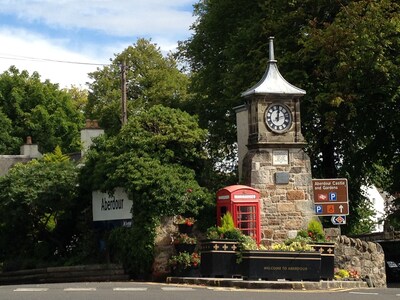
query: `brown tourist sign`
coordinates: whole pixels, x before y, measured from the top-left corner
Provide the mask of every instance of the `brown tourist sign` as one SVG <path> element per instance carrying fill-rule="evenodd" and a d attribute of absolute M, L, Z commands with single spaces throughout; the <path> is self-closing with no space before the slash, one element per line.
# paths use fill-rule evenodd
<path fill-rule="evenodd" d="M 347 215 L 349 214 L 348 195 L 348 188 L 347 179 L 339 178 L 341 179 L 313 179 L 312 181 L 314 202 L 315 211 L 316 215 L 321 216 Z"/>

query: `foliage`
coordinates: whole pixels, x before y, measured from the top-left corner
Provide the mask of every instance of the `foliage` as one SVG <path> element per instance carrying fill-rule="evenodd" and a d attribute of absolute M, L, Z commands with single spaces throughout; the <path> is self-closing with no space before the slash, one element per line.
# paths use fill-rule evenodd
<path fill-rule="evenodd" d="M 180 252 L 179 254 L 171 256 L 169 260 L 168 261 L 169 266 L 174 269 L 186 269 L 192 267 L 197 267 L 200 265 L 201 259 L 200 255 L 196 252 L 192 252 L 194 253 L 190 254 L 187 252 Z"/>
<path fill-rule="evenodd" d="M 334 279 L 337 280 L 341 280 L 352 279 L 359 280 L 360 278 L 360 274 L 355 270 L 337 269 L 335 269 L 334 272 Z"/>
<path fill-rule="evenodd" d="M 215 227 L 217 226 L 213 226 L 207 229 L 206 235 L 208 239 L 228 239 L 237 240 L 243 236 L 242 232 L 237 228 L 235 227 L 234 222 L 232 216 L 230 212 L 225 213 L 221 218 L 221 226 Z"/>
<path fill-rule="evenodd" d="M 342 226 L 344 232 L 369 232 L 372 227 L 369 216 L 373 213 L 365 203 L 369 201 L 359 192 L 362 185 L 379 182 L 379 187 L 392 193 L 400 191 L 398 176 L 400 163 L 398 142 L 400 131 L 397 125 L 399 117 L 399 89 L 400 65 L 397 54 L 400 50 L 399 35 L 399 3 L 393 0 L 375 1 L 366 0 L 358 1 L 279 1 L 275 0 L 261 1 L 237 1 L 224 0 L 220 1 L 200 1 L 196 6 L 195 14 L 198 18 L 193 25 L 194 34 L 190 39 L 180 43 L 180 57 L 187 60 L 192 72 L 192 90 L 195 95 L 189 109 L 199 114 L 201 125 L 209 129 L 211 153 L 217 159 L 227 161 L 234 156 L 236 136 L 235 117 L 232 108 L 243 103 L 239 94 L 258 81 L 265 70 L 267 56 L 268 36 L 275 36 L 275 52 L 281 72 L 289 82 L 306 90 L 308 94 L 302 98 L 302 131 L 309 143 L 307 150 L 311 159 L 314 178 L 349 178 L 350 218 L 347 226 Z M 382 169 L 386 170 L 391 176 L 382 176 Z"/>
<path fill-rule="evenodd" d="M 174 224 L 184 224 L 188 226 L 193 226 L 194 222 L 195 224 L 195 219 L 192 217 L 184 217 L 181 215 L 176 215 L 174 219 Z M 192 192 L 191 189 L 190 192 Z"/>
<path fill-rule="evenodd" d="M 197 161 L 205 159 L 204 152 L 202 148 L 205 132 L 197 127 L 196 119 L 181 111 L 159 106 L 154 106 L 147 111 L 143 111 L 130 119 L 127 124 L 116 137 L 108 136 L 98 139 L 96 144 L 88 154 L 85 166 L 82 170 L 83 174 L 82 178 L 92 189 L 112 190 L 116 187 L 123 187 L 133 198 L 133 214 L 140 211 L 150 216 L 159 216 L 174 215 L 186 212 L 197 213 L 203 202 L 208 201 L 210 195 L 200 187 L 196 180 L 195 168 Z"/>
<path fill-rule="evenodd" d="M 297 241 L 293 241 L 289 243 L 276 243 L 272 244 L 271 248 L 272 250 L 287 251 L 315 251 L 312 246 L 311 247 L 308 243 Z"/>
<path fill-rule="evenodd" d="M 17 154 L 20 146 L 27 136 L 31 136 L 34 142 L 39 145 L 39 150 L 43 153 L 53 151 L 58 144 L 66 153 L 80 150 L 80 138 L 79 131 L 83 124 L 83 115 L 75 109 L 71 95 L 64 90 L 60 90 L 56 84 L 53 84 L 48 81 L 41 82 L 39 74 L 35 72 L 30 76 L 27 71 L 20 72 L 15 67 L 11 67 L 0 75 L 0 124 L 4 125 L 2 133 L 0 135 L 0 149 L 3 154 Z"/>
<path fill-rule="evenodd" d="M 175 108 L 180 108 L 182 103 L 188 98 L 187 87 L 189 80 L 187 76 L 178 70 L 176 62 L 171 55 L 164 57 L 161 52 L 160 48 L 156 45 L 145 39 L 138 39 L 136 43 L 130 46 L 120 53 L 116 54 L 110 65 L 89 74 L 90 78 L 94 80 L 90 85 L 90 92 L 88 98 L 88 104 L 86 108 L 86 117 L 93 119 L 98 119 L 101 125 L 107 133 L 117 133 L 121 126 L 120 118 L 121 114 L 121 65 L 124 61 L 126 65 L 126 83 L 128 110 L 128 118 L 135 115 L 137 112 L 158 104 Z"/>
<path fill-rule="evenodd" d="M 78 177 L 78 169 L 67 157 L 58 150 L 53 154 L 47 154 L 41 159 L 34 160 L 25 164 L 17 164 L 4 176 L 0 178 L 0 220 L 0 242 L 1 248 L 0 259 L 7 259 L 17 257 L 33 257 L 44 260 L 59 259 L 66 255 L 66 247 L 75 231 L 80 209 L 86 204 L 77 201 L 78 193 L 77 181 Z"/>
<path fill-rule="evenodd" d="M 195 170 L 198 161 L 205 160 L 205 155 L 203 146 L 206 132 L 198 127 L 196 119 L 188 114 L 176 109 L 167 108 L 160 105 L 154 105 L 148 109 L 139 112 L 130 118 L 127 125 L 115 136 L 106 135 L 97 139 L 95 143 L 87 155 L 85 165 L 82 169 L 81 184 L 94 190 L 110 191 L 117 187 L 123 188 L 128 194 L 133 203 L 132 210 L 133 224 L 132 229 L 120 229 L 110 235 L 115 237 L 110 240 L 114 246 L 115 254 L 136 276 L 143 276 L 150 270 L 153 254 L 155 225 L 161 217 L 189 213 L 195 216 L 204 204 L 211 201 L 211 195 L 197 183 Z"/>
<path fill-rule="evenodd" d="M 243 234 L 239 237 L 238 242 L 239 240 L 239 249 L 242 250 L 268 250 L 266 249 L 268 248 L 261 244 L 259 246 L 256 242 L 252 237 Z"/>
<path fill-rule="evenodd" d="M 311 240 L 317 242 L 325 242 L 327 241 L 325 235 L 322 224 L 318 219 L 312 219 L 308 224 L 307 229 L 307 233 Z"/>
<path fill-rule="evenodd" d="M 195 244 L 197 243 L 197 239 L 194 237 L 192 237 L 185 233 L 179 233 L 173 237 L 173 240 L 174 244 Z"/>
<path fill-rule="evenodd" d="M 132 228 L 119 227 L 111 231 L 108 241 L 112 258 L 123 265 L 125 270 L 133 277 L 139 279 L 146 279 L 151 272 L 151 268 L 154 258 L 154 250 L 155 228 L 157 224 L 157 220 L 150 218 L 146 218 L 144 219 L 136 219 L 132 227 Z"/>

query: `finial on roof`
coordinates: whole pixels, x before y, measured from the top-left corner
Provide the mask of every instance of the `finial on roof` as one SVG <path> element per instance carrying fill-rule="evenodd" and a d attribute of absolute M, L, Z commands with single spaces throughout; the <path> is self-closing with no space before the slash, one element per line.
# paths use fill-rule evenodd
<path fill-rule="evenodd" d="M 305 91 L 293 85 L 286 81 L 280 73 L 277 66 L 277 62 L 274 56 L 274 48 L 273 43 L 274 37 L 269 37 L 269 59 L 266 71 L 260 81 L 255 85 L 246 91 L 241 94 L 244 98 L 245 97 L 255 94 L 265 94 L 263 95 L 271 94 L 292 95 L 297 96 L 301 96 L 307 93 Z"/>
<path fill-rule="evenodd" d="M 273 43 L 274 37 L 270 36 L 272 37 L 269 37 L 269 62 L 276 62 L 274 55 L 274 47 Z"/>

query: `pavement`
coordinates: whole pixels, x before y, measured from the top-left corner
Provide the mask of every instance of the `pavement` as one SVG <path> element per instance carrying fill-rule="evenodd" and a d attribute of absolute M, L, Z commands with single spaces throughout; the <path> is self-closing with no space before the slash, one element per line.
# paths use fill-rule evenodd
<path fill-rule="evenodd" d="M 261 280 L 255 281 L 245 280 L 238 278 L 207 278 L 185 277 L 168 277 L 165 282 L 172 284 L 186 284 L 206 286 L 235 288 L 244 289 L 274 289 L 297 290 L 318 290 L 341 289 L 364 288 L 369 288 L 368 283 L 364 281 L 314 281 L 288 281 L 284 280 L 272 281 L 265 281 Z"/>

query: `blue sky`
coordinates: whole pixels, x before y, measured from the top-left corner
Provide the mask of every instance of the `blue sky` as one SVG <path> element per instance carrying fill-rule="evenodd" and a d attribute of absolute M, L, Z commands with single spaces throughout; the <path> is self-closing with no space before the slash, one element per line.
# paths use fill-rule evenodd
<path fill-rule="evenodd" d="M 58 63 L 53 61 L 67 61 L 97 64 L 109 63 L 109 59 L 114 57 L 114 53 L 120 53 L 128 46 L 134 44 L 138 38 L 142 37 L 150 39 L 159 46 L 164 53 L 175 49 L 178 41 L 188 39 L 191 34 L 189 28 L 195 20 L 193 16 L 193 5 L 197 0 L 0 0 L 0 74 L 8 69 L 11 65 L 15 65 L 19 70 L 28 70 L 30 74 L 36 70 L 41 76 L 42 80 L 49 79 L 54 83 L 59 83 L 61 87 L 69 87 L 75 85 L 85 88 L 85 84 L 88 80 L 87 73 L 95 70 L 99 66 L 93 65 Z"/>

